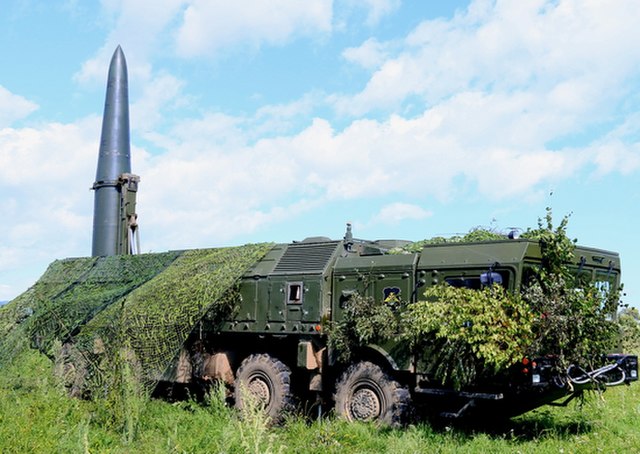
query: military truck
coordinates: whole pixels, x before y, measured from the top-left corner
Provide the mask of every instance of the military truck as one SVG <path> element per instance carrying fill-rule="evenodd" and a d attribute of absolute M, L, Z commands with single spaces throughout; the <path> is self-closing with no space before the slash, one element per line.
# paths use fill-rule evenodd
<path fill-rule="evenodd" d="M 343 240 L 315 237 L 288 244 L 277 244 L 263 258 L 248 269 L 240 281 L 236 315 L 220 324 L 207 324 L 206 317 L 195 331 L 196 335 L 183 358 L 200 365 L 173 379 L 181 381 L 223 379 L 233 388 L 236 405 L 241 407 L 248 391 L 264 404 L 267 412 L 276 421 L 298 401 L 315 402 L 349 420 L 373 420 L 393 425 L 406 421 L 415 408 L 424 408 L 443 417 L 463 417 L 489 409 L 496 415 L 513 416 L 566 397 L 568 401 L 589 387 L 625 384 L 638 380 L 637 356 L 609 353 L 600 369 L 584 371 L 578 365 L 565 376 L 557 374 L 551 357 L 523 359 L 505 379 L 456 389 L 439 384 L 421 365 L 419 354 L 398 341 L 392 340 L 381 345 L 362 345 L 349 362 L 339 361 L 340 353 L 329 348 L 326 330 L 330 323 L 342 320 L 347 302 L 356 294 L 384 302 L 390 295 L 408 305 L 417 301 L 427 287 L 441 284 L 478 289 L 492 283 L 517 293 L 541 261 L 540 245 L 535 241 L 520 239 L 458 244 L 429 245 L 414 253 L 394 254 L 388 252 L 403 246 L 408 242 L 393 240 L 366 241 L 354 239 L 349 226 Z M 619 287 L 620 263 L 618 253 L 577 246 L 575 272 L 606 289 Z"/>

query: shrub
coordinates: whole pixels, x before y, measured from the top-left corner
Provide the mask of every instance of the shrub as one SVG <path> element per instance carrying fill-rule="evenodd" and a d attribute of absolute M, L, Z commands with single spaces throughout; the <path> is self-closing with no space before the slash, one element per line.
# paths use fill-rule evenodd
<path fill-rule="evenodd" d="M 533 338 L 531 313 L 526 303 L 516 295 L 510 294 L 498 285 L 477 290 L 440 285 L 429 288 L 425 293 L 426 300 L 411 305 L 403 316 L 403 337 L 409 339 L 416 349 L 423 352 L 421 358 L 427 369 L 443 384 L 448 383 L 457 388 L 470 384 L 477 378 L 491 376 L 512 365 L 524 356 Z"/>

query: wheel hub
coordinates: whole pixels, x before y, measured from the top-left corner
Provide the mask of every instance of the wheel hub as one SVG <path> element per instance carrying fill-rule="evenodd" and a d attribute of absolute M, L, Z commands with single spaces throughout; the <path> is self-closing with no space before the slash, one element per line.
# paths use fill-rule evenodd
<path fill-rule="evenodd" d="M 380 415 L 380 400 L 377 394 L 371 388 L 360 388 L 354 392 L 350 405 L 350 412 L 354 419 L 364 421 L 374 419 Z"/>
<path fill-rule="evenodd" d="M 248 385 L 248 389 L 252 395 L 253 395 L 257 398 L 259 402 L 266 405 L 269 402 L 271 393 L 268 385 L 262 378 L 258 377 L 251 380 Z"/>

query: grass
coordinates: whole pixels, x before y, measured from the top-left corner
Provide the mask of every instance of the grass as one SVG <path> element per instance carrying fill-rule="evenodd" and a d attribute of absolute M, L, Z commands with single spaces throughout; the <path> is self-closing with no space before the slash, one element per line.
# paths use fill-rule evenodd
<path fill-rule="evenodd" d="M 111 398 L 89 401 L 67 398 L 62 385 L 54 377 L 49 360 L 36 352 L 28 351 L 20 356 L 19 361 L 5 368 L 0 379 L 0 453 L 196 453 L 200 452 L 243 453 L 251 452 L 270 453 L 474 453 L 608 453 L 639 452 L 640 445 L 640 384 L 610 389 L 600 397 L 595 395 L 581 406 L 577 404 L 564 408 L 545 407 L 517 418 L 498 428 L 475 430 L 456 427 L 433 428 L 426 424 L 413 425 L 401 430 L 381 429 L 371 424 L 355 424 L 329 418 L 312 421 L 292 416 L 283 427 L 270 428 L 266 419 L 249 407 L 241 416 L 224 405 L 224 389 L 215 389 L 204 404 L 191 401 L 173 403 L 152 399 L 131 391 L 131 383 L 125 383 L 123 395 L 124 402 Z"/>

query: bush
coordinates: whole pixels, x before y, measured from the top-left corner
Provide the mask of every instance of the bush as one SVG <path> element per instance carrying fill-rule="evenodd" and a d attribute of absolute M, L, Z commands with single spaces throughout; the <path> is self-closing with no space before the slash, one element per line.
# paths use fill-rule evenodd
<path fill-rule="evenodd" d="M 628 308 L 623 308 L 618 315 L 618 323 L 620 328 L 621 342 L 621 347 L 624 352 L 631 352 L 640 353 L 640 313 L 637 308 L 633 307 Z"/>
<path fill-rule="evenodd" d="M 410 340 L 416 350 L 424 352 L 421 356 L 426 368 L 443 384 L 448 383 L 457 388 L 467 385 L 481 377 L 491 376 L 511 366 L 525 355 L 533 337 L 531 313 L 527 304 L 516 295 L 511 295 L 498 285 L 477 290 L 440 285 L 429 288 L 425 293 L 426 300 L 411 305 L 403 316 L 403 337 Z"/>

